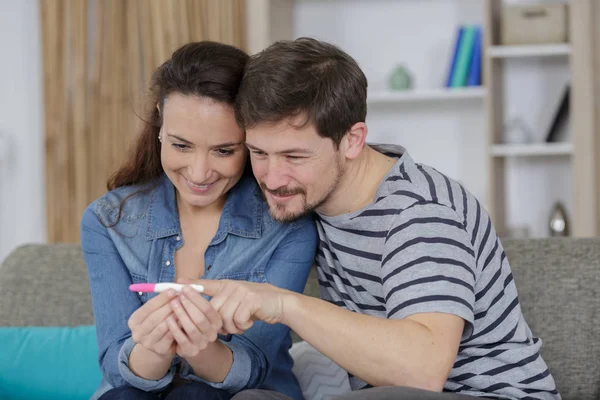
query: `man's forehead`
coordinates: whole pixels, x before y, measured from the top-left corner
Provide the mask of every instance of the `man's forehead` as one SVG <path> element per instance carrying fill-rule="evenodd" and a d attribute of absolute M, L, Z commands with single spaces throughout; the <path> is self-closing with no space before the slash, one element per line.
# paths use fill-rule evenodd
<path fill-rule="evenodd" d="M 320 141 L 324 139 L 319 136 L 313 126 L 308 124 L 302 127 L 293 126 L 291 123 L 280 123 L 275 124 L 271 123 L 267 124 L 261 124 L 246 130 L 246 140 L 249 147 L 270 147 L 268 148 L 279 147 L 318 146 Z"/>

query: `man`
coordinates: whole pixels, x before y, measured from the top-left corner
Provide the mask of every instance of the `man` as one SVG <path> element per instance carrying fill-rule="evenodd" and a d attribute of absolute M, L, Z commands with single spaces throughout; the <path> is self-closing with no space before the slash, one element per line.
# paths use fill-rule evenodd
<path fill-rule="evenodd" d="M 333 45 L 306 38 L 276 43 L 250 59 L 236 105 L 236 116 L 247 131 L 247 143 L 255 175 L 262 188 L 274 218 L 287 222 L 316 210 L 320 241 L 317 263 L 322 300 L 287 292 L 268 284 L 250 284 L 232 281 L 202 281 L 214 307 L 221 313 L 227 333 L 241 333 L 256 320 L 287 325 L 318 350 L 349 372 L 353 392 L 346 399 L 466 399 L 476 397 L 515 399 L 560 399 L 551 375 L 539 352 L 541 341 L 533 336 L 522 315 L 509 263 L 486 211 L 461 185 L 429 167 L 415 163 L 403 147 L 365 145 L 367 79 L 353 58 Z M 234 397 L 238 399 L 262 398 L 285 399 L 281 394 L 252 391 Z"/>

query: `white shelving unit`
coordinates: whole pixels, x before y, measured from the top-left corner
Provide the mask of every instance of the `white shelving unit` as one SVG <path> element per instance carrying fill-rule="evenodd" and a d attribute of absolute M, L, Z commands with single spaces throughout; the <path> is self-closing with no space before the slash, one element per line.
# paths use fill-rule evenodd
<path fill-rule="evenodd" d="M 485 24 L 484 77 L 487 93 L 484 101 L 486 113 L 487 167 L 487 209 L 498 232 L 502 235 L 510 235 L 511 225 L 529 224 L 536 236 L 548 234 L 540 222 L 547 217 L 541 210 L 550 211 L 553 202 L 560 199 L 567 207 L 571 235 L 578 237 L 597 235 L 599 231 L 598 216 L 598 183 L 593 161 L 597 151 L 594 146 L 595 126 L 587 116 L 594 113 L 595 95 L 592 83 L 596 79 L 593 66 L 594 42 L 591 36 L 593 29 L 593 0 L 568 0 L 569 30 L 569 43 L 509 46 L 500 45 L 500 21 L 502 13 L 502 1 L 486 0 L 484 18 Z M 557 65 L 567 69 L 570 89 L 569 127 L 570 139 L 564 142 L 525 144 L 503 144 L 506 115 L 509 105 L 506 99 L 505 73 L 517 70 L 506 66 L 510 63 L 512 68 L 518 65 L 527 68 L 549 65 L 549 70 L 556 71 Z M 541 121 L 532 130 L 546 129 Z M 531 98 L 527 92 L 518 92 L 519 97 Z M 537 204 L 535 208 L 527 206 L 533 203 Z M 543 84 L 536 89 L 544 90 Z M 538 97 L 536 101 L 546 101 Z"/>
<path fill-rule="evenodd" d="M 463 88 L 450 89 L 446 88 L 438 89 L 427 89 L 403 91 L 374 91 L 368 94 L 367 100 L 369 104 L 392 103 L 407 102 L 434 101 L 461 100 L 482 100 L 485 95 L 485 89 L 481 87 L 469 87 Z"/>
<path fill-rule="evenodd" d="M 531 45 L 509 46 L 491 46 L 487 51 L 487 56 L 493 58 L 538 57 L 567 56 L 571 54 L 571 47 L 567 44 L 550 44 L 546 45 Z"/>
<path fill-rule="evenodd" d="M 593 0 L 569 0 L 569 43 L 541 45 L 500 46 L 501 6 L 510 2 L 505 0 L 452 0 L 436 1 L 408 0 L 391 2 L 387 0 L 333 1 L 313 0 L 246 0 L 248 7 L 249 52 L 254 53 L 276 40 L 310 36 L 339 45 L 357 60 L 369 79 L 368 112 L 369 138 L 374 142 L 402 144 L 416 160 L 433 166 L 462 183 L 482 201 L 492 217 L 497 231 L 503 234 L 507 225 L 529 224 L 536 226 L 535 235 L 544 233 L 546 227 L 540 223 L 549 198 L 569 199 L 574 237 L 600 234 L 600 163 L 596 149 L 600 148 L 595 131 L 600 125 L 592 115 L 599 115 L 594 84 L 599 72 L 593 61 L 598 59 L 598 45 L 590 38 L 600 14 Z M 443 88 L 454 44 L 457 25 L 482 23 L 484 28 L 483 87 L 452 89 Z M 503 134 L 506 121 L 521 116 L 536 140 L 542 141 L 555 100 L 559 96 L 557 87 L 562 84 L 567 71 L 572 84 L 569 128 L 571 138 L 568 143 L 541 143 L 534 145 L 504 145 Z M 417 88 L 441 88 L 398 92 L 374 89 L 387 87 L 388 73 L 401 62 L 411 71 Z M 365 20 L 364 30 L 354 30 L 355 20 Z M 505 93 L 519 93 L 515 101 L 505 100 Z M 420 30 L 425 20 L 432 24 L 434 29 Z M 411 32 L 420 32 L 415 38 Z"/>
<path fill-rule="evenodd" d="M 573 145 L 570 143 L 536 143 L 534 144 L 497 144 L 491 146 L 491 155 L 495 157 L 516 157 L 539 156 L 570 156 L 573 152 Z"/>

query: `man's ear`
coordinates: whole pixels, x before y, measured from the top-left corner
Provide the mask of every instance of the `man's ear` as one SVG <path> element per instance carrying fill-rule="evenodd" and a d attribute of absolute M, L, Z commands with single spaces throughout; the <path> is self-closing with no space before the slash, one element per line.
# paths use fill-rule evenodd
<path fill-rule="evenodd" d="M 161 110 L 159 102 L 158 104 L 157 102 L 156 107 L 158 111 L 159 115 L 161 115 Z"/>
<path fill-rule="evenodd" d="M 340 149 L 346 158 L 352 160 L 359 156 L 365 144 L 366 137 L 368 129 L 364 122 L 360 122 L 353 125 L 345 135 L 340 143 Z"/>

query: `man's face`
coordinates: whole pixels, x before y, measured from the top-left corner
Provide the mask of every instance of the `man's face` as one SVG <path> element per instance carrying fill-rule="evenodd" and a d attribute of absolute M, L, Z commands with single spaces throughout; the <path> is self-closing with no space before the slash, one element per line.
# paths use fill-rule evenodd
<path fill-rule="evenodd" d="M 246 143 L 250 153 L 253 172 L 262 190 L 274 219 L 285 222 L 292 221 L 315 210 L 326 203 L 336 188 L 345 169 L 345 160 L 341 153 L 337 151 L 332 140 L 320 137 L 311 123 L 299 129 L 292 119 L 275 124 L 262 124 L 246 131 Z"/>

